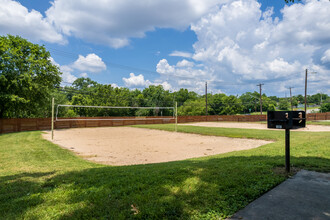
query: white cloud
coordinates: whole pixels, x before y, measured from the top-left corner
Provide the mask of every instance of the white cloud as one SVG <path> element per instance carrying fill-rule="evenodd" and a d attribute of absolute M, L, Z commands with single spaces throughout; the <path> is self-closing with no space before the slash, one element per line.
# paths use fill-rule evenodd
<path fill-rule="evenodd" d="M 166 59 L 161 59 L 163 60 L 160 60 L 156 67 L 156 71 L 161 74 L 161 77 L 167 80 L 173 81 L 173 82 L 177 80 L 177 79 L 184 80 L 190 80 L 195 81 L 206 80 L 206 75 L 210 80 L 211 74 L 207 74 L 208 70 L 199 68 L 194 68 L 195 64 L 195 63 L 184 60 L 178 62 L 177 65 L 170 65 Z"/>
<path fill-rule="evenodd" d="M 217 81 L 217 79 L 213 77 L 213 72 L 210 70 L 197 65 L 193 62 L 188 61 L 184 59 L 180 61 L 175 65 L 170 65 L 166 59 L 161 59 L 157 65 L 157 72 L 161 75 L 160 79 L 167 81 L 171 86 L 172 89 L 177 90 L 181 87 L 187 88 L 192 91 L 195 91 L 199 93 L 203 93 L 206 80 L 207 81 Z"/>
<path fill-rule="evenodd" d="M 122 88 L 115 83 L 111 83 L 113 84 L 109 84 L 114 88 Z"/>
<path fill-rule="evenodd" d="M 157 68 L 157 72 L 161 74 L 170 73 L 174 72 L 174 68 L 167 63 L 169 62 L 165 59 L 161 59 L 163 60 L 160 60 L 156 67 Z"/>
<path fill-rule="evenodd" d="M 193 60 L 201 62 L 204 66 L 199 69 L 212 79 L 227 81 L 228 85 L 219 83 L 218 87 L 222 86 L 230 93 L 246 92 L 249 88 L 256 90 L 255 82 L 264 82 L 267 91 L 277 93 L 279 88 L 286 88 L 294 85 L 298 90 L 303 91 L 304 68 L 312 67 L 320 70 L 318 78 L 323 80 L 314 84 L 310 82 L 309 88 L 312 90 L 321 87 L 325 88 L 330 79 L 328 65 L 322 67 L 314 63 L 321 61 L 324 65 L 328 60 L 330 51 L 321 52 L 330 47 L 330 5 L 328 0 L 308 0 L 303 4 L 286 5 L 282 11 L 284 19 L 272 18 L 273 12 L 272 7 L 263 12 L 260 9 L 261 4 L 254 0 L 236 0 L 220 6 L 191 25 L 191 29 L 196 33 L 198 41 L 194 45 Z M 162 74 L 173 66 L 163 61 L 157 64 L 157 71 Z M 177 82 L 183 84 L 191 84 L 192 80 L 182 79 Z M 180 71 L 186 70 L 190 71 L 192 67 L 181 67 Z M 178 68 L 174 72 L 179 73 Z"/>
<path fill-rule="evenodd" d="M 59 68 L 62 73 L 61 78 L 62 76 L 62 84 L 65 85 L 73 83 L 77 78 L 77 77 L 72 74 L 73 70 L 70 66 L 64 65 L 62 66 L 57 63 L 51 56 L 50 58 L 49 58 L 53 65 L 55 65 Z"/>
<path fill-rule="evenodd" d="M 115 48 L 119 48 L 129 44 L 129 38 L 136 37 L 143 37 L 147 31 L 152 31 L 156 28 L 173 28 L 183 30 L 189 27 L 190 23 L 196 21 L 218 3 L 223 2 L 228 0 L 206 0 L 202 1 L 196 0 L 169 0 L 165 1 L 157 0 L 153 1 L 147 0 L 141 0 L 137 1 L 133 0 L 103 0 L 96 3 L 93 1 L 69 0 L 56 0 L 51 7 L 46 12 L 47 18 L 51 22 L 66 35 L 73 36 L 95 43 L 108 45 Z"/>
<path fill-rule="evenodd" d="M 59 67 L 61 68 L 60 69 L 62 73 L 62 83 L 67 84 L 73 83 L 77 78 L 77 77 L 72 74 L 73 70 L 71 67 L 64 65 Z"/>
<path fill-rule="evenodd" d="M 151 83 L 149 80 L 145 80 L 143 75 L 142 74 L 138 75 L 133 74 L 135 73 L 130 73 L 130 77 L 128 78 L 122 78 L 122 79 L 127 87 L 132 88 L 140 88 L 147 87 L 152 84 Z"/>
<path fill-rule="evenodd" d="M 60 67 L 60 65 L 51 57 L 49 57 L 49 59 L 53 65 L 58 66 L 56 67 Z"/>
<path fill-rule="evenodd" d="M 34 10 L 28 11 L 28 9 L 20 4 L 19 2 L 10 0 L 0 0 L 0 34 L 5 34 L 18 35 L 29 39 L 33 41 L 40 41 L 40 40 L 48 42 L 55 43 L 63 44 L 67 43 L 63 37 L 52 25 L 48 20 L 44 18 L 40 12 Z"/>
<path fill-rule="evenodd" d="M 321 59 L 322 63 L 329 63 L 330 61 L 330 49 L 329 49 L 325 51 L 323 57 Z"/>
<path fill-rule="evenodd" d="M 164 89 L 165 90 L 171 90 L 172 88 L 172 86 L 166 81 L 162 82 L 155 82 L 150 85 L 157 85 L 155 86 L 161 85 Z"/>
<path fill-rule="evenodd" d="M 65 84 L 70 84 L 74 82 L 77 78 L 77 77 L 72 74 L 73 70 L 71 67 L 64 65 L 59 67 L 61 68 L 60 69 L 62 73 L 62 83 Z"/>
<path fill-rule="evenodd" d="M 171 56 L 176 56 L 180 57 L 191 58 L 192 57 L 192 53 L 181 51 L 174 51 L 170 54 L 168 55 Z"/>
<path fill-rule="evenodd" d="M 156 82 L 152 82 L 148 80 L 145 80 L 144 76 L 142 74 L 136 75 L 134 73 L 130 73 L 130 77 L 128 78 L 122 78 L 122 79 L 127 87 L 132 88 L 145 88 L 150 86 L 151 85 L 160 85 L 166 90 L 170 90 L 172 87 L 167 81 L 159 80 L 154 81 Z"/>
<path fill-rule="evenodd" d="M 287 74 L 299 72 L 300 70 L 301 65 L 299 62 L 295 61 L 294 63 L 290 64 L 287 62 L 282 59 L 284 58 L 278 58 L 280 59 L 276 59 L 270 62 L 267 62 L 267 67 L 271 72 L 276 74 L 276 77 L 284 76 L 283 77 L 287 76 Z"/>
<path fill-rule="evenodd" d="M 53 64 L 59 67 L 61 72 L 62 72 L 62 83 L 65 84 L 69 84 L 74 82 L 77 78 L 73 73 L 77 70 L 83 71 L 87 71 L 92 73 L 99 72 L 106 69 L 106 67 L 101 58 L 94 54 L 88 54 L 86 57 L 79 55 L 79 57 L 73 64 L 65 65 L 60 65 L 57 63 L 55 61 L 52 57 L 50 59 Z M 83 72 L 79 74 L 79 77 L 82 77 L 87 78 L 88 76 L 87 72 Z"/>
<path fill-rule="evenodd" d="M 105 64 L 100 57 L 93 53 L 91 54 L 89 54 L 85 57 L 81 55 L 79 55 L 79 58 L 73 63 L 72 67 L 81 71 L 85 71 L 93 73 L 102 72 L 100 71 L 106 70 L 106 66 Z"/>
<path fill-rule="evenodd" d="M 178 67 L 193 67 L 194 65 L 194 63 L 186 60 L 184 59 L 180 61 L 175 65 Z"/>
<path fill-rule="evenodd" d="M 82 73 L 78 76 L 85 78 L 88 78 L 88 74 L 86 73 Z"/>

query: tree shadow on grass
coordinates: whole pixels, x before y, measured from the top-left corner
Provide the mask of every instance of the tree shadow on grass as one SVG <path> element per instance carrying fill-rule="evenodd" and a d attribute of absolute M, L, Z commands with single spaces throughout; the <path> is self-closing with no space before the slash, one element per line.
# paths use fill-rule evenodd
<path fill-rule="evenodd" d="M 67 194 L 66 199 L 62 202 L 69 206 L 76 207 L 69 210 L 57 210 L 58 206 L 53 208 L 54 213 L 61 211 L 60 219 L 88 219 L 92 218 L 101 219 L 187 219 L 193 216 L 197 218 L 216 218 L 229 216 L 245 206 L 286 179 L 286 174 L 273 171 L 277 168 L 284 170 L 284 157 L 251 156 L 249 157 L 237 156 L 223 158 L 213 157 L 157 164 L 114 167 L 104 167 L 64 173 L 50 178 L 41 185 L 31 182 L 19 183 L 20 176 L 10 177 L 7 181 L 9 191 L 23 186 L 32 189 L 31 193 L 38 195 L 47 193 L 57 198 L 60 194 Z M 16 215 L 14 209 L 7 209 L 9 216 L 19 217 L 24 210 L 42 203 L 40 197 L 25 196 L 25 190 L 12 197 L 7 197 L 9 207 L 23 206 Z M 330 170 L 330 159 L 311 157 L 298 158 L 291 157 L 293 164 L 297 164 L 300 168 Z"/>
<path fill-rule="evenodd" d="M 29 209 L 42 203 L 43 199 L 39 195 L 47 191 L 51 190 L 50 188 L 46 189 L 41 189 L 40 187 L 41 183 L 37 181 L 40 178 L 49 176 L 54 174 L 54 172 L 42 172 L 28 173 L 24 172 L 19 174 L 6 176 L 0 176 L 0 213 L 2 213 L 0 218 L 1 220 L 3 216 L 6 219 L 15 219 L 25 213 Z"/>

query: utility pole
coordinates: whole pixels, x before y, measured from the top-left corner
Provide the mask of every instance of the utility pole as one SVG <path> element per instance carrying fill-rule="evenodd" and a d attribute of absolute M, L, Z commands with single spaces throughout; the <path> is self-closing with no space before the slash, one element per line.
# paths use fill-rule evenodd
<path fill-rule="evenodd" d="M 290 91 L 290 97 L 291 107 L 291 111 L 293 111 L 292 98 L 292 94 L 291 89 L 295 87 L 289 87 Z"/>
<path fill-rule="evenodd" d="M 260 112 L 262 116 L 262 85 L 265 85 L 263 84 L 259 83 L 261 84 L 256 85 L 260 87 Z"/>
<path fill-rule="evenodd" d="M 207 106 L 208 108 L 207 103 L 207 82 L 205 82 L 205 100 L 206 108 L 205 115 L 207 116 L 208 115 L 208 111 Z"/>
<path fill-rule="evenodd" d="M 307 117 L 307 79 L 308 69 L 306 69 L 305 72 L 305 107 L 306 119 Z M 312 73 L 317 73 L 315 72 L 309 72 Z"/>

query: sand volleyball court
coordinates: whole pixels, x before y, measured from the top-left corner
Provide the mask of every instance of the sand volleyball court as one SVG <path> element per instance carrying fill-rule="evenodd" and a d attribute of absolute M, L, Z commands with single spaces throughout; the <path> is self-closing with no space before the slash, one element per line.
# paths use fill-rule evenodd
<path fill-rule="evenodd" d="M 144 164 L 174 161 L 219 154 L 235 151 L 245 150 L 255 148 L 272 142 L 271 141 L 248 139 L 232 138 L 200 135 L 139 128 L 127 127 L 104 127 L 100 128 L 84 128 L 64 129 L 56 130 L 54 138 L 52 142 L 72 151 L 86 159 L 100 163 L 112 165 L 123 165 Z M 42 135 L 46 139 L 51 141 L 51 132 L 48 131 Z"/>

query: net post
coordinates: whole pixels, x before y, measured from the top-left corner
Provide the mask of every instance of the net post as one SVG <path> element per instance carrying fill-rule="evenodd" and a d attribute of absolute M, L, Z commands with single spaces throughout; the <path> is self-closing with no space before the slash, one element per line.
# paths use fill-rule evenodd
<path fill-rule="evenodd" d="M 176 101 L 175 108 L 175 132 L 177 132 L 177 115 L 178 117 L 177 112 L 177 103 Z"/>
<path fill-rule="evenodd" d="M 52 110 L 51 125 L 51 133 L 52 139 L 53 141 L 54 133 L 54 96 L 52 99 Z"/>

